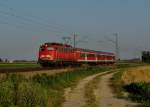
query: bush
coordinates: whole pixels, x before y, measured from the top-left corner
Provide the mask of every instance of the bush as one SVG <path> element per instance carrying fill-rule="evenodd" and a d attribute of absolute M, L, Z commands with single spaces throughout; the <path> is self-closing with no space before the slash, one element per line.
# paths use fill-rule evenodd
<path fill-rule="evenodd" d="M 132 100 L 136 101 L 143 102 L 150 102 L 150 83 L 140 82 L 142 83 L 132 83 L 128 85 L 124 86 L 124 89 L 131 94 L 129 96 Z"/>

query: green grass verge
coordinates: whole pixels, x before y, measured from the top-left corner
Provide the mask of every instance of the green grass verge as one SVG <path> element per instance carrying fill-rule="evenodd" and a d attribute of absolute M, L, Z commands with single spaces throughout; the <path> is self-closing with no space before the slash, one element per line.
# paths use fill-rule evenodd
<path fill-rule="evenodd" d="M 119 72 L 115 73 L 111 79 L 111 84 L 110 84 L 113 90 L 117 97 L 121 97 L 119 98 L 123 97 L 123 86 L 122 88 L 123 82 L 121 80 L 122 75 L 125 71 L 125 68 L 121 68 L 123 69 L 116 69 L 118 70 L 115 70 Z"/>
<path fill-rule="evenodd" d="M 59 75 L 49 76 L 45 74 L 41 75 L 37 75 L 32 78 L 33 81 L 38 83 L 42 85 L 44 87 L 46 87 L 50 89 L 49 91 L 51 94 L 49 95 L 51 99 L 51 106 L 54 107 L 60 107 L 64 100 L 63 101 L 64 97 L 63 99 L 63 93 L 65 88 L 70 87 L 76 84 L 77 81 L 87 76 L 98 73 L 106 71 L 111 68 L 101 67 L 89 67 L 87 68 L 77 69 L 74 71 L 67 72 L 58 74 Z"/>

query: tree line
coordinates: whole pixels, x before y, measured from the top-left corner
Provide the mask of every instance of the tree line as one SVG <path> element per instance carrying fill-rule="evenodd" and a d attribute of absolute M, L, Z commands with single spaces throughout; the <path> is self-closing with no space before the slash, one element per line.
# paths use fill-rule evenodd
<path fill-rule="evenodd" d="M 142 61 L 145 62 L 150 62 L 150 51 L 142 51 Z"/>

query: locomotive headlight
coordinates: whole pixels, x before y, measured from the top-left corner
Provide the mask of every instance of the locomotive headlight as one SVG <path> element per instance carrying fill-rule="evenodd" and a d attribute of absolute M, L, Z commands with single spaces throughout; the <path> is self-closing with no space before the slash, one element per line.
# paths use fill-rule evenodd
<path fill-rule="evenodd" d="M 46 57 L 51 58 L 51 56 L 50 55 L 46 55 Z"/>
<path fill-rule="evenodd" d="M 41 59 L 43 57 L 45 57 L 45 55 L 41 55 Z"/>

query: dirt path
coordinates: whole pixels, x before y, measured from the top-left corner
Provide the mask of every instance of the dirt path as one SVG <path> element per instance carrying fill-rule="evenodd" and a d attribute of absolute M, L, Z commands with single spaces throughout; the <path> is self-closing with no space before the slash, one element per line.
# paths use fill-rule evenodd
<path fill-rule="evenodd" d="M 85 89 L 84 89 L 86 84 L 94 78 L 99 75 L 103 74 L 105 73 L 100 73 L 98 74 L 97 74 L 87 77 L 79 82 L 76 87 L 72 90 L 70 89 L 72 88 L 66 88 L 65 91 L 65 95 L 64 93 L 65 99 L 67 101 L 64 102 L 63 107 L 86 107 L 85 98 L 84 97 L 84 93 Z"/>
<path fill-rule="evenodd" d="M 85 78 L 78 83 L 76 87 L 72 89 L 71 88 L 67 88 L 66 87 L 64 96 L 65 98 L 65 102 L 63 103 L 63 107 L 87 107 L 85 95 L 85 89 L 86 91 L 85 87 L 87 83 L 88 83 L 98 76 L 102 79 L 96 84 L 98 85 L 97 89 L 94 89 L 94 93 L 98 107 L 132 107 L 136 105 L 136 104 L 130 102 L 124 99 L 119 99 L 115 97 L 111 89 L 110 84 L 110 79 L 113 75 L 113 73 L 104 72 L 106 73 L 101 73 L 90 76 Z"/>
<path fill-rule="evenodd" d="M 98 89 L 95 90 L 95 94 L 97 103 L 98 103 L 99 107 L 132 107 L 136 104 L 134 104 L 124 99 L 119 99 L 115 97 L 110 87 L 110 79 L 113 75 L 113 73 L 112 73 L 110 74 L 109 74 L 102 76 L 100 81 L 98 85 Z"/>

